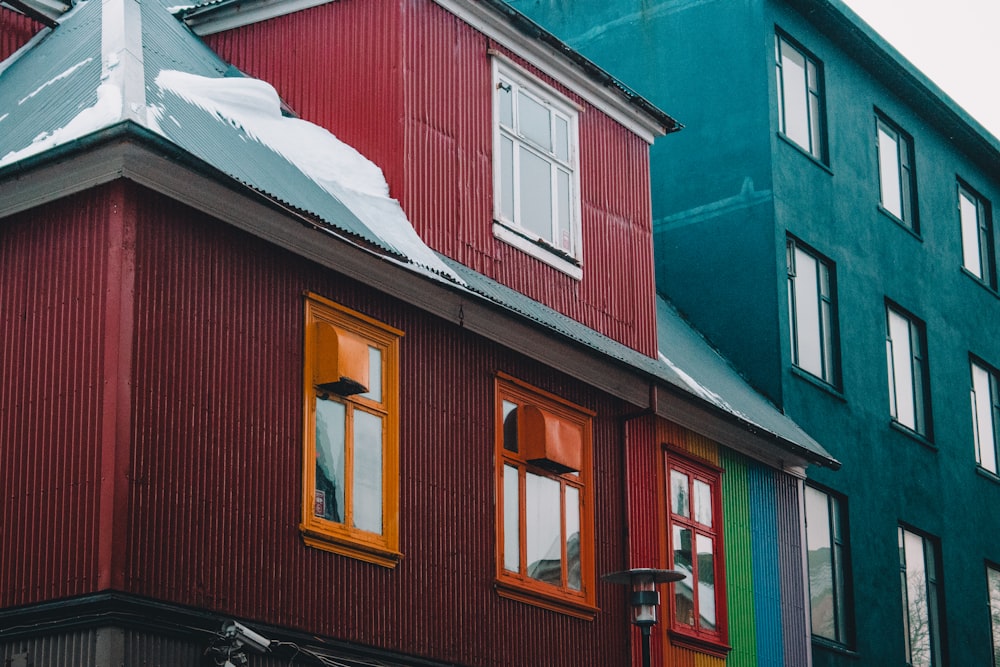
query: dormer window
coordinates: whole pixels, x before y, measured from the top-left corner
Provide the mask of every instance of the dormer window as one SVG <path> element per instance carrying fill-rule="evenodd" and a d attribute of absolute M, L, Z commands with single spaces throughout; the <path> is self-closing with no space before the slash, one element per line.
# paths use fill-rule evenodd
<path fill-rule="evenodd" d="M 497 237 L 576 277 L 580 277 L 580 220 L 577 106 L 563 95 L 501 58 L 495 56 L 493 81 L 494 171 L 494 232 Z"/>

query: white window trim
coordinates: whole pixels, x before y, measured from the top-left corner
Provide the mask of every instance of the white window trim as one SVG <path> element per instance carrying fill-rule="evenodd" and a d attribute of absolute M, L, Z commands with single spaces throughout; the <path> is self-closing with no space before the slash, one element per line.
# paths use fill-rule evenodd
<path fill-rule="evenodd" d="M 495 237 L 577 280 L 582 279 L 582 211 L 580 181 L 580 161 L 579 114 L 582 110 L 580 106 L 564 95 L 500 54 L 492 51 L 492 74 L 491 95 L 493 150 L 493 232 Z M 501 75 L 527 91 L 533 96 L 566 117 L 569 122 L 569 163 L 572 168 L 570 183 L 570 222 L 571 244 L 575 251 L 571 258 L 541 237 L 533 237 L 532 233 L 511 221 L 505 221 L 501 214 L 501 157 L 499 149 L 501 134 L 499 119 L 499 97 L 496 93 L 497 83 Z"/>

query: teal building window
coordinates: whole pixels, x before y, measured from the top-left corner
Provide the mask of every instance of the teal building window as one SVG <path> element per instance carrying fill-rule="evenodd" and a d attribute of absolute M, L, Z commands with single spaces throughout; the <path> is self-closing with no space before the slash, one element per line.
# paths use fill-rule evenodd
<path fill-rule="evenodd" d="M 836 328 L 836 315 L 832 263 L 821 257 L 790 237 L 787 241 L 787 266 L 789 313 L 792 361 L 795 366 L 834 386 L 838 383 Z"/>
<path fill-rule="evenodd" d="M 938 667 L 942 664 L 940 616 L 936 545 L 931 539 L 901 526 L 898 530 L 898 540 L 905 644 L 906 650 L 906 664 L 911 667 Z"/>
<path fill-rule="evenodd" d="M 913 166 L 913 142 L 911 138 L 885 118 L 876 116 L 876 138 L 879 172 L 880 198 L 879 203 L 882 209 L 914 233 L 918 233 L 915 176 Z"/>
<path fill-rule="evenodd" d="M 779 34 L 775 41 L 779 127 L 782 134 L 818 160 L 826 162 L 824 118 L 824 101 L 822 79 L 822 66 L 819 61 L 785 37 Z"/>
<path fill-rule="evenodd" d="M 998 374 L 995 370 L 974 359 L 971 363 L 971 394 L 974 441 L 977 464 L 995 475 L 998 471 L 998 457 L 997 446 L 1000 441 L 998 430 L 1000 423 L 1000 392 L 998 392 Z"/>
<path fill-rule="evenodd" d="M 807 560 L 810 602 L 811 631 L 814 636 L 843 645 L 849 644 L 849 614 L 847 572 L 847 560 L 848 554 L 844 524 L 842 499 L 812 486 L 805 486 Z"/>
<path fill-rule="evenodd" d="M 930 437 L 928 366 L 927 362 L 925 332 L 922 323 L 908 314 L 892 306 L 887 306 L 887 352 L 890 410 L 894 422 L 924 437 Z"/>
<path fill-rule="evenodd" d="M 963 183 L 958 182 L 958 207 L 960 219 L 964 269 L 991 288 L 995 288 L 995 266 L 993 252 L 993 241 L 992 222 L 988 202 Z"/>

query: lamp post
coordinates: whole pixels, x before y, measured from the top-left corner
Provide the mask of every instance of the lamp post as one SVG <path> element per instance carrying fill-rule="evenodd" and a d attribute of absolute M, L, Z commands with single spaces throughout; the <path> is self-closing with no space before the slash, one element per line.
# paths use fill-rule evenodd
<path fill-rule="evenodd" d="M 657 584 L 677 582 L 685 578 L 686 573 L 676 570 L 667 570 L 648 568 L 635 568 L 630 570 L 604 574 L 601 579 L 611 584 L 628 585 L 631 589 L 632 623 L 640 628 L 642 639 L 642 667 L 650 667 L 650 636 L 652 627 L 657 621 L 657 608 L 659 604 L 659 594 L 656 589 Z"/>

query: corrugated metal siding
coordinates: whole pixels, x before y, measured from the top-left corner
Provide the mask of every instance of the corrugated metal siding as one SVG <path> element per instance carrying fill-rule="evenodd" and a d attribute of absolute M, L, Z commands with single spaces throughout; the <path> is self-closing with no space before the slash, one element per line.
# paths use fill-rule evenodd
<path fill-rule="evenodd" d="M 748 468 L 751 526 L 753 537 L 753 573 L 758 664 L 764 667 L 780 667 L 783 663 L 783 636 L 781 622 L 781 594 L 780 585 L 775 480 L 776 473 L 773 469 L 752 462 Z"/>
<path fill-rule="evenodd" d="M 717 466 L 721 466 L 719 451 L 719 446 L 713 441 L 673 423 L 660 419 L 658 423 L 658 437 L 661 443 L 668 444 L 681 448 L 696 456 L 708 461 Z"/>
<path fill-rule="evenodd" d="M 89 629 L 74 632 L 45 635 L 8 641 L 0 643 L 0 663 L 7 665 L 18 665 L 17 659 L 25 660 L 24 664 L 35 667 L 79 667 L 97 665 L 99 635 L 105 630 L 101 629 Z"/>
<path fill-rule="evenodd" d="M 779 559 L 781 590 L 783 639 L 785 667 L 808 667 L 810 646 L 807 637 L 805 601 L 806 597 L 803 569 L 803 553 L 800 505 L 801 484 L 798 479 L 789 475 L 781 474 L 776 476 Z"/>
<path fill-rule="evenodd" d="M 727 657 L 726 663 L 727 667 L 757 667 L 757 654 L 755 620 L 755 598 L 757 582 L 754 582 L 750 495 L 748 483 L 748 462 L 746 458 L 727 449 L 720 448 L 721 464 L 725 471 L 722 477 L 722 490 L 726 585 L 728 617 L 729 641 L 732 650 Z"/>
<path fill-rule="evenodd" d="M 0 8 L 0 61 L 4 60 L 29 41 L 43 26 L 28 18 L 5 8 Z"/>
<path fill-rule="evenodd" d="M 92 591 L 98 587 L 97 514 L 101 480 L 100 446 L 104 415 L 103 392 L 105 317 L 107 221 L 103 213 L 109 206 L 105 195 L 95 191 L 0 221 L 0 370 L 0 514 L 3 518 L 3 546 L 0 550 L 0 607 L 19 605 Z"/>
<path fill-rule="evenodd" d="M 471 665 L 605 665 L 622 664 L 628 643 L 625 598 L 617 588 L 598 585 L 597 600 L 602 612 L 594 622 L 586 622 L 499 598 L 494 591 L 493 372 L 502 370 L 600 413 L 594 425 L 595 504 L 598 573 L 623 566 L 621 432 L 616 416 L 625 409 L 583 386 L 373 292 L 188 210 L 172 217 L 169 204 L 152 196 L 141 207 L 136 276 L 134 480 L 130 491 L 135 505 L 127 556 L 128 591 L 386 648 Z M 302 292 L 315 291 L 406 332 L 402 345 L 402 399 L 400 565 L 391 570 L 303 546 L 300 537 Z"/>
<path fill-rule="evenodd" d="M 419 233 L 431 247 L 645 354 L 656 355 L 653 292 L 635 286 L 653 284 L 651 221 L 647 144 L 571 94 L 585 109 L 580 117 L 583 205 L 584 280 L 575 280 L 492 237 L 492 191 L 491 74 L 487 39 L 434 3 L 423 0 L 372 2 L 345 0 L 207 38 L 211 47 L 246 71 L 271 82 L 303 117 L 327 127 L 382 167 L 391 189 Z M 611 267 L 629 272 L 609 280 Z M 273 44 L 280 45 L 281 58 L 275 58 Z"/>

